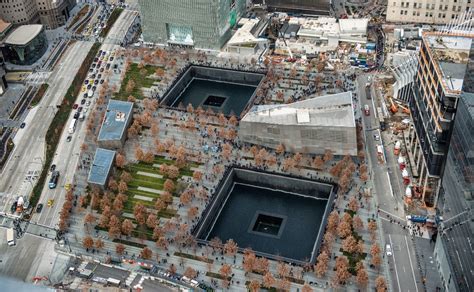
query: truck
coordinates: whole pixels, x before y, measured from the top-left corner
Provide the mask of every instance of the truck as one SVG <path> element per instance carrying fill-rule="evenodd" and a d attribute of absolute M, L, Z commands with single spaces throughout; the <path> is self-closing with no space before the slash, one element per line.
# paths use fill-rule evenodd
<path fill-rule="evenodd" d="M 15 244 L 15 233 L 13 228 L 9 228 L 8 230 L 7 228 L 7 242 L 8 246 L 14 246 Z"/>
<path fill-rule="evenodd" d="M 370 109 L 368 105 L 366 105 L 368 104 L 364 105 L 364 112 L 366 116 L 369 116 L 370 114 Z"/>
<path fill-rule="evenodd" d="M 396 141 L 394 148 L 394 154 L 395 156 L 399 155 L 400 151 L 401 145 L 400 141 Z"/>
<path fill-rule="evenodd" d="M 72 120 L 69 127 L 68 132 L 69 134 L 73 134 L 74 133 L 77 121 L 77 119 L 72 119 Z"/>
<path fill-rule="evenodd" d="M 24 203 L 25 203 L 23 198 L 24 197 L 20 196 L 17 201 L 17 205 L 16 210 L 17 213 L 21 213 L 22 212 L 24 207 Z"/>

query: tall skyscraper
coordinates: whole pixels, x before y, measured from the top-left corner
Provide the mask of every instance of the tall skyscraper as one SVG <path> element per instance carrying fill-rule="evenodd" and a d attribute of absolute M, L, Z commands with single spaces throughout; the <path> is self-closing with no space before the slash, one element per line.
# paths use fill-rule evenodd
<path fill-rule="evenodd" d="M 418 68 L 413 89 L 413 95 L 409 102 L 414 125 L 408 134 L 410 142 L 408 146 L 408 153 L 411 157 L 413 175 L 419 177 L 415 183 L 419 191 L 414 194 L 428 207 L 435 207 L 437 203 L 441 179 L 444 170 L 448 148 L 453 128 L 454 121 L 465 74 L 469 59 L 469 55 L 473 39 L 471 34 L 441 32 L 423 33 L 422 43 L 418 59 Z"/>
<path fill-rule="evenodd" d="M 70 15 L 70 11 L 76 5 L 76 0 L 10 0 L 8 1 L 0 1 L 0 17 L 13 24 L 34 24 L 41 23 L 48 29 L 53 29 L 65 24 Z"/>
<path fill-rule="evenodd" d="M 474 285 L 474 279 L 472 275 L 473 267 L 471 243 L 474 236 L 474 225 L 472 211 L 474 203 L 474 96 L 474 41 L 471 47 L 470 59 L 464 81 L 463 90 L 459 98 L 454 125 L 446 161 L 446 165 L 442 180 L 442 186 L 440 194 L 440 212 L 445 221 L 442 225 L 436 242 L 435 257 L 445 291 L 470 291 Z"/>
<path fill-rule="evenodd" d="M 246 0 L 240 0 L 139 0 L 142 22 L 143 33 L 145 41 L 169 45 L 178 45 L 209 49 L 221 49 L 231 35 L 231 28 L 234 26 L 245 11 Z"/>

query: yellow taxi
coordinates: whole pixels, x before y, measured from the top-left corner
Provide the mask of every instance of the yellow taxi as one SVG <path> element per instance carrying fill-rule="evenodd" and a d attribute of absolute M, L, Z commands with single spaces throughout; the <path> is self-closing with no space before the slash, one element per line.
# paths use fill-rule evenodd
<path fill-rule="evenodd" d="M 48 207 L 52 207 L 54 204 L 54 199 L 49 199 L 47 203 L 47 205 Z"/>
<path fill-rule="evenodd" d="M 66 183 L 68 184 L 65 184 L 65 190 L 68 191 L 71 189 L 72 185 L 70 183 Z"/>

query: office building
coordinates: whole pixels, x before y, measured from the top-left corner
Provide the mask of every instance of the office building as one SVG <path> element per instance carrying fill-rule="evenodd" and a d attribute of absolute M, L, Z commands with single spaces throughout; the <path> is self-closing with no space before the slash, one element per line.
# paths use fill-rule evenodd
<path fill-rule="evenodd" d="M 61 26 L 65 24 L 70 16 L 70 12 L 76 4 L 76 0 L 52 0 L 48 1 L 40 0 L 36 0 L 40 21 L 47 29 L 54 29 Z"/>
<path fill-rule="evenodd" d="M 471 54 L 470 61 L 464 82 L 463 91 L 459 98 L 454 125 L 446 161 L 446 165 L 442 180 L 442 187 L 440 193 L 440 210 L 444 220 L 437 239 L 435 251 L 435 257 L 445 291 L 470 291 L 474 285 L 474 278 L 472 274 L 474 267 L 471 245 L 474 237 L 474 225 L 472 212 L 474 203 L 474 98 L 474 45 Z"/>
<path fill-rule="evenodd" d="M 329 149 L 336 155 L 357 155 L 356 129 L 351 92 L 345 92 L 336 94 L 321 96 L 288 104 L 255 106 L 241 119 L 239 127 L 239 136 L 242 141 L 275 149 L 279 144 L 283 145 L 288 152 L 295 152 L 317 154 L 322 154 Z"/>
<path fill-rule="evenodd" d="M 76 0 L 0 0 L 0 17 L 13 24 L 38 24 L 40 23 L 44 25 L 46 29 L 53 29 L 65 24 L 70 15 L 70 12 L 76 3 Z"/>
<path fill-rule="evenodd" d="M 43 26 L 39 24 L 33 24 L 31 25 L 23 25 L 16 28 L 6 37 L 1 47 L 2 53 L 6 60 L 12 64 L 21 65 L 31 65 L 43 56 L 47 49 L 48 45 Z"/>
<path fill-rule="evenodd" d="M 4 20 L 13 24 L 35 24 L 39 23 L 39 15 L 36 3 L 36 0 L 11 0 L 7 1 L 3 0 L 0 3 L 0 17 Z"/>
<path fill-rule="evenodd" d="M 443 173 L 454 121 L 472 44 L 473 34 L 458 32 L 431 32 L 423 34 L 420 51 L 418 57 L 418 67 L 413 88 L 413 95 L 409 101 L 409 105 L 414 124 L 406 134 L 409 141 L 407 147 L 412 172 L 417 174 L 418 178 L 414 181 L 415 197 L 420 200 L 427 207 L 433 207 L 437 205 L 439 191 L 441 186 L 440 181 Z"/>
<path fill-rule="evenodd" d="M 387 13 L 386 20 L 390 22 L 401 22 L 405 23 L 410 22 L 415 23 L 438 24 L 445 24 L 460 17 L 462 13 L 473 7 L 474 9 L 474 1 L 468 0 L 435 0 L 427 1 L 405 0 L 388 0 L 387 5 Z"/>
<path fill-rule="evenodd" d="M 414 78 L 417 72 L 418 61 L 415 51 L 404 51 L 392 54 L 392 60 L 390 68 L 395 78 L 395 81 L 392 86 L 393 90 L 393 98 L 400 100 L 404 102 L 408 102 L 412 95 L 413 86 Z"/>
<path fill-rule="evenodd" d="M 231 36 L 231 29 L 238 21 L 245 11 L 245 0 L 139 0 L 141 15 L 144 40 L 147 42 L 169 45 L 185 46 L 205 49 L 220 50 Z"/>

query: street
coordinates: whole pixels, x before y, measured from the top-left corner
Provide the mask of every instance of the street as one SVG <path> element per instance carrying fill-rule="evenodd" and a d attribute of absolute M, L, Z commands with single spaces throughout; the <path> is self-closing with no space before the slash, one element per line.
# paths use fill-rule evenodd
<path fill-rule="evenodd" d="M 377 203 L 380 211 L 379 216 L 382 220 L 382 228 L 385 241 L 380 244 L 385 254 L 385 245 L 390 244 L 393 251 L 393 256 L 388 257 L 388 262 L 391 273 L 390 273 L 392 285 L 395 291 L 417 291 L 422 290 L 421 277 L 418 270 L 413 268 L 416 267 L 413 242 L 408 236 L 407 231 L 401 227 L 406 224 L 402 201 L 404 193 L 404 189 L 399 184 L 399 179 L 396 179 L 397 183 L 393 186 L 392 182 L 394 174 L 389 170 L 392 169 L 396 173 L 397 165 L 392 158 L 386 159 L 391 155 L 384 155 L 385 162 L 381 165 L 378 161 L 377 146 L 383 143 L 383 135 L 379 128 L 378 121 L 375 116 L 376 111 L 376 95 L 372 95 L 372 99 L 367 99 L 364 86 L 368 80 L 368 75 L 361 75 L 357 78 L 359 85 L 359 93 L 361 106 L 367 104 L 370 108 L 370 116 L 363 116 L 364 131 L 369 155 L 369 161 Z M 378 134 L 380 141 L 375 141 L 374 134 Z M 388 150 L 385 147 L 385 154 Z M 395 223 L 396 220 L 400 224 Z"/>
<path fill-rule="evenodd" d="M 62 61 L 49 78 L 50 85 L 45 95 L 37 106 L 31 110 L 25 120 L 26 125 L 24 129 L 20 129 L 14 139 L 14 142 L 16 146 L 4 168 L 0 180 L 0 191 L 3 195 L 0 205 L 0 210 L 10 213 L 11 206 L 18 196 L 28 196 L 33 188 L 33 182 L 26 178 L 36 179 L 35 174 L 39 175 L 38 171 L 43 167 L 45 151 L 45 143 L 44 138 L 47 131 L 56 111 L 56 105 L 60 104 L 74 77 L 77 71 L 84 59 L 92 44 L 88 42 L 76 42 L 71 46 L 63 57 Z"/>

